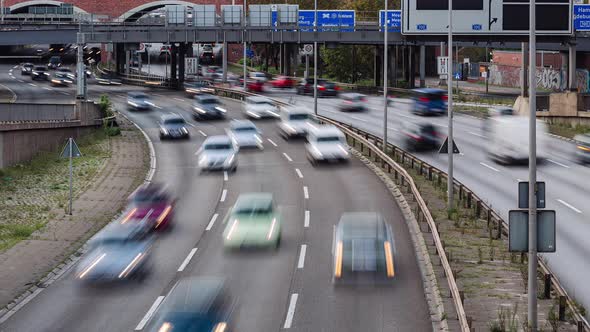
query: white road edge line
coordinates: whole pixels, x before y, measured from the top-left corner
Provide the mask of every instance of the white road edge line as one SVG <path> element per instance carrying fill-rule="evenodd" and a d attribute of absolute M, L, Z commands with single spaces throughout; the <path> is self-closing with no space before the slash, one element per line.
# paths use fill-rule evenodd
<path fill-rule="evenodd" d="M 304 227 L 307 228 L 309 227 L 310 221 L 310 211 L 308 210 L 305 211 L 304 220 Z"/>
<path fill-rule="evenodd" d="M 226 198 L 227 193 L 227 189 L 223 189 L 222 194 L 220 200 L 220 202 L 224 202 Z"/>
<path fill-rule="evenodd" d="M 303 187 L 304 197 L 305 199 L 309 199 L 309 196 L 308 187 L 306 186 Z"/>
<path fill-rule="evenodd" d="M 288 309 L 287 314 L 284 325 L 284 329 L 288 329 L 291 328 L 294 315 L 297 302 L 298 298 L 298 294 L 294 292 L 291 296 L 290 303 Z"/>
<path fill-rule="evenodd" d="M 365 122 L 369 122 L 366 120 L 355 116 L 351 116 L 351 118 L 356 120 L 358 121 Z"/>
<path fill-rule="evenodd" d="M 307 245 L 303 244 L 301 246 L 299 258 L 298 263 L 298 269 L 303 269 L 304 267 L 306 253 Z"/>
<path fill-rule="evenodd" d="M 202 136 L 207 137 L 207 134 L 205 133 L 201 130 L 199 130 L 199 132 Z"/>
<path fill-rule="evenodd" d="M 218 217 L 218 214 L 217 213 L 213 215 L 210 221 L 206 227 L 206 231 L 207 231 L 211 230 L 215 222 Z"/>
<path fill-rule="evenodd" d="M 483 138 L 488 138 L 484 135 L 483 135 L 470 131 L 468 133 L 475 136 Z"/>
<path fill-rule="evenodd" d="M 270 139 L 266 139 L 275 147 L 279 146 L 272 140 Z"/>
<path fill-rule="evenodd" d="M 296 168 L 295 170 L 299 178 L 303 178 L 303 175 L 301 171 L 299 170 L 301 169 Z"/>
<path fill-rule="evenodd" d="M 292 162 L 293 161 L 290 156 L 285 153 L 283 153 L 283 156 L 290 162 Z"/>
<path fill-rule="evenodd" d="M 197 248 L 193 248 L 189 253 L 178 269 L 177 271 L 180 272 L 182 272 L 190 262 L 197 250 Z"/>
<path fill-rule="evenodd" d="M 173 99 L 181 102 L 186 102 L 187 100 L 176 97 L 173 97 Z"/>
<path fill-rule="evenodd" d="M 160 304 L 164 300 L 165 296 L 158 296 L 146 314 L 136 327 L 135 330 L 138 331 L 142 330 L 151 318 L 151 317 L 157 309 Z"/>
<path fill-rule="evenodd" d="M 228 175 L 227 171 L 224 171 L 224 181 L 228 181 Z"/>
<path fill-rule="evenodd" d="M 560 166 L 566 168 L 570 168 L 570 167 L 564 164 L 558 162 L 551 159 L 548 159 L 546 160 L 552 163 Z"/>
<path fill-rule="evenodd" d="M 560 199 L 557 199 L 557 201 L 565 206 L 578 213 L 579 214 L 580 214 L 583 212 L 570 204 Z"/>
<path fill-rule="evenodd" d="M 43 89 L 50 91 L 52 91 L 52 89 L 48 87 L 43 87 Z"/>
<path fill-rule="evenodd" d="M 28 83 L 29 85 L 33 87 L 37 87 L 37 85 L 33 83 Z"/>
<path fill-rule="evenodd" d="M 480 166 L 481 165 L 496 172 L 500 172 L 499 170 L 493 167 L 482 162 L 480 162 Z"/>

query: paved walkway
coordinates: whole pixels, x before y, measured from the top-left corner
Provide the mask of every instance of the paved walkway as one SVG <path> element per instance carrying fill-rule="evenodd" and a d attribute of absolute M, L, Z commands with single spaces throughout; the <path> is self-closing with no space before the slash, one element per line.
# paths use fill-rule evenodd
<path fill-rule="evenodd" d="M 92 185 L 83 192 L 74 202 L 73 216 L 64 215 L 64 208 L 56 208 L 54 212 L 58 216 L 42 229 L 36 232 L 27 240 L 22 241 L 0 255 L 0 309 L 5 306 L 37 282 L 74 252 L 91 235 L 103 226 L 121 209 L 128 196 L 137 186 L 143 182 L 149 162 L 147 148 L 143 135 L 127 120 L 119 117 L 118 121 L 122 130 L 122 135 L 111 138 L 111 156 L 104 167 L 97 175 Z"/>

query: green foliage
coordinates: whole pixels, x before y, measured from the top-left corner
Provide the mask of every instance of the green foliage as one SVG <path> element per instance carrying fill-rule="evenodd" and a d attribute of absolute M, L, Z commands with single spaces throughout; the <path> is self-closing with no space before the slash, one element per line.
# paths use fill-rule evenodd
<path fill-rule="evenodd" d="M 116 127 L 108 126 L 104 128 L 105 134 L 108 136 L 117 136 L 121 134 L 121 131 L 119 127 Z"/>
<path fill-rule="evenodd" d="M 247 67 L 251 67 L 252 65 L 252 60 L 250 59 L 246 59 L 246 65 Z M 243 65 L 244 61 L 243 58 L 240 58 L 237 63 L 240 65 Z"/>
<path fill-rule="evenodd" d="M 114 114 L 112 108 L 112 103 L 107 95 L 101 95 L 100 100 L 99 98 L 98 104 L 100 109 L 101 115 L 104 118 L 112 116 Z"/>
<path fill-rule="evenodd" d="M 336 49 L 320 48 L 320 55 L 324 64 L 324 72 L 326 76 L 340 82 L 349 83 L 356 82 L 362 80 L 372 79 L 374 63 L 373 48 L 369 46 L 357 46 L 341 45 Z"/>

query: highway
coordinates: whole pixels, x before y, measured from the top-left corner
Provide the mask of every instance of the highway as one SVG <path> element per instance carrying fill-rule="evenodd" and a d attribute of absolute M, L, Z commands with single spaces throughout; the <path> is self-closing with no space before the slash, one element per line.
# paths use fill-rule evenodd
<path fill-rule="evenodd" d="M 109 95 L 118 109 L 143 129 L 154 143 L 158 165 L 154 180 L 167 185 L 179 199 L 174 226 L 170 232 L 161 236 L 155 245 L 152 274 L 143 283 L 107 288 L 86 288 L 79 285 L 70 270 L 0 326 L 0 331 L 120 331 L 141 330 L 153 304 L 161 300 L 180 277 L 192 275 L 209 275 L 226 277 L 237 306 L 233 316 L 236 331 L 386 331 L 431 330 L 431 326 L 419 271 L 405 222 L 394 200 L 379 179 L 357 159 L 347 166 L 313 168 L 306 159 L 302 141 L 285 141 L 278 136 L 275 122 L 269 121 L 256 122 L 263 133 L 265 150 L 240 152 L 238 171 L 232 174 L 217 173 L 201 175 L 196 167 L 197 159 L 194 154 L 207 135 L 223 134 L 228 122 L 194 122 L 189 113 L 191 101 L 179 92 L 159 90 L 149 91 L 156 108 L 148 113 L 129 113 L 125 107 L 126 90 L 143 90 L 138 87 L 110 87 L 90 84 L 89 91 L 92 98 L 104 93 Z M 392 226 L 396 240 L 396 279 L 390 287 L 333 288 L 331 282 L 331 243 L 333 226 L 344 211 L 379 211 Z M 278 252 L 224 252 L 221 239 L 222 221 L 239 194 L 254 191 L 272 192 L 283 217 L 282 242 Z M 0 66 L 0 83 L 11 88 L 22 102 L 44 102 L 71 101 L 75 93 L 74 88 L 50 88 L 47 83 L 29 84 L 30 78 L 20 78 L 20 71 L 9 66 Z M 156 123 L 160 115 L 171 111 L 178 112 L 190 122 L 191 140 L 183 142 L 159 142 Z M 230 118 L 243 118 L 241 104 L 224 99 Z"/>

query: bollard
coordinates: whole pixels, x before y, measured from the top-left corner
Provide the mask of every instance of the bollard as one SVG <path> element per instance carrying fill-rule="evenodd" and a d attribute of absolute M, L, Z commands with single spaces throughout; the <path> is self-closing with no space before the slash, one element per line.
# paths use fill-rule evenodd
<path fill-rule="evenodd" d="M 459 293 L 460 299 L 462 304 L 464 304 L 464 298 L 465 300 L 464 293 L 463 291 L 459 291 Z"/>
<path fill-rule="evenodd" d="M 474 328 L 472 328 L 472 324 L 473 320 L 472 317 L 468 316 L 466 318 L 468 325 L 469 329 L 474 331 Z"/>
<path fill-rule="evenodd" d="M 467 205 L 470 210 L 472 207 L 472 194 L 470 191 L 467 196 Z"/>
<path fill-rule="evenodd" d="M 545 274 L 544 277 L 544 298 L 546 299 L 550 299 L 551 297 L 551 274 Z"/>
<path fill-rule="evenodd" d="M 429 167 L 428 170 L 428 180 L 431 181 L 433 180 L 432 167 Z"/>
<path fill-rule="evenodd" d="M 487 209 L 487 225 L 488 229 L 490 227 L 491 217 L 491 209 Z"/>
<path fill-rule="evenodd" d="M 495 238 L 500 239 L 501 239 L 502 233 L 502 222 L 499 218 L 497 221 L 497 237 Z"/>
<path fill-rule="evenodd" d="M 564 296 L 559 296 L 559 321 L 565 321 L 565 312 L 566 302 L 566 297 Z"/>
<path fill-rule="evenodd" d="M 577 332 L 584 332 L 585 330 L 583 321 L 577 321 Z"/>

